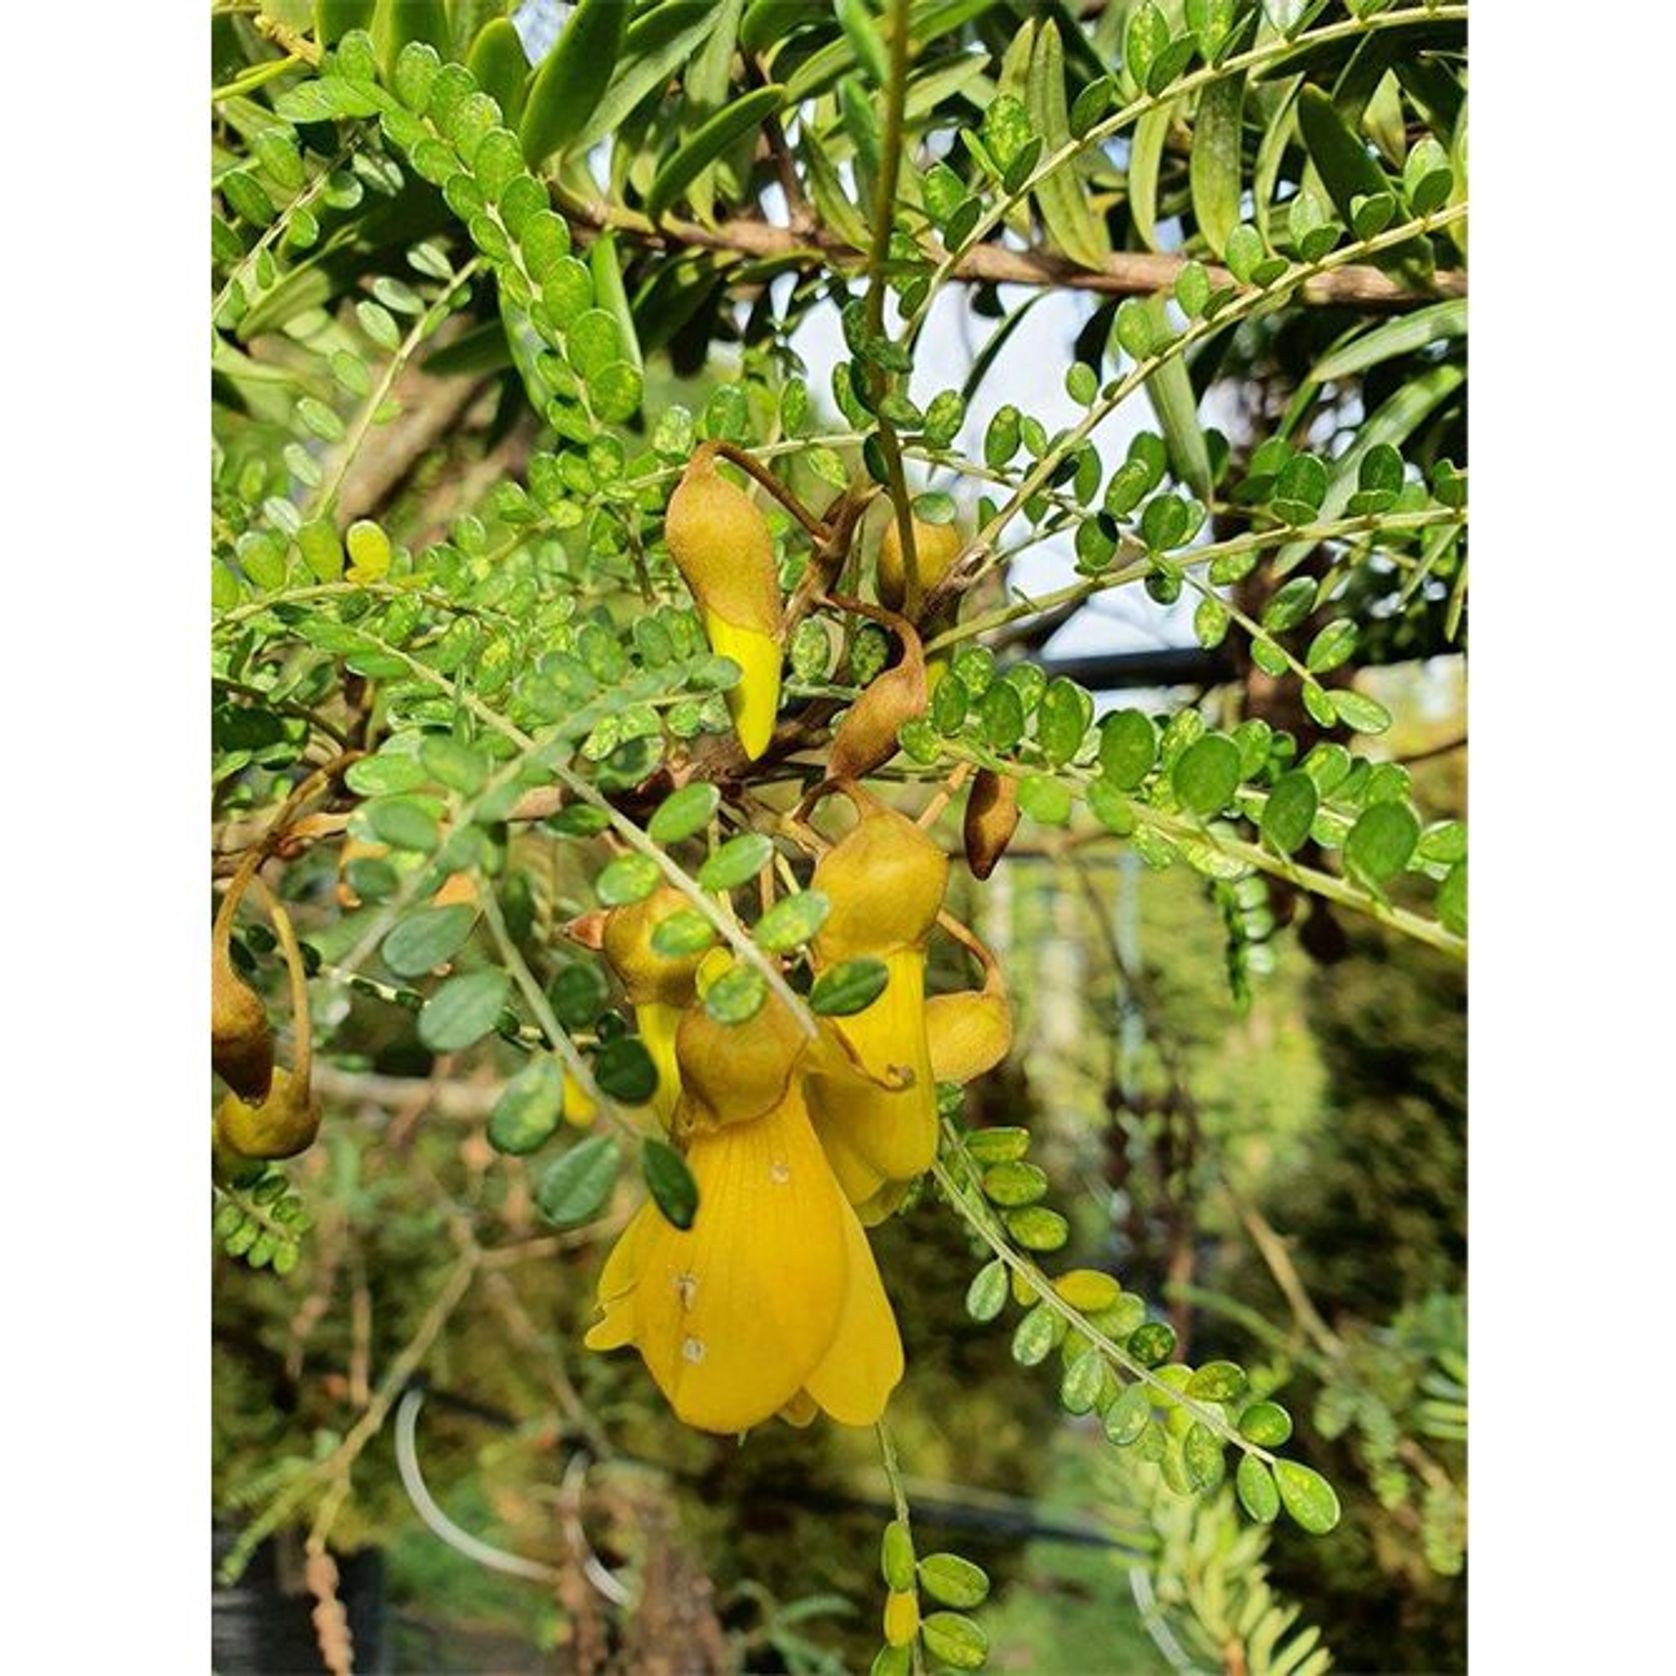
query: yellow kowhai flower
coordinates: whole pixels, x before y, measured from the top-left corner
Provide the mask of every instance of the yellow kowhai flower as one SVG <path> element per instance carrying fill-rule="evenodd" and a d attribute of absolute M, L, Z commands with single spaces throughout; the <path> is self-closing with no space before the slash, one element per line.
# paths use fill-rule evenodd
<path fill-rule="evenodd" d="M 635 1346 L 680 1420 L 697 1428 L 730 1435 L 780 1414 L 800 1425 L 822 1410 L 846 1425 L 875 1422 L 903 1372 L 902 1349 L 893 1314 L 859 1219 L 839 1188 L 811 1126 L 799 1075 L 804 1040 L 779 1001 L 772 998 L 748 1024 L 721 1026 L 696 1006 L 684 1015 L 676 1040 L 685 1091 L 675 1125 L 700 1194 L 692 1228 L 677 1230 L 652 1203 L 642 1207 L 616 1244 L 602 1272 L 598 1298 L 603 1317 L 586 1336 L 591 1349 Z"/>
<path fill-rule="evenodd" d="M 760 757 L 771 739 L 779 704 L 783 610 L 771 533 L 762 512 L 745 492 L 719 474 L 713 446 L 705 445 L 695 453 L 668 505 L 664 533 L 671 555 L 699 609 L 710 648 L 740 666 L 742 679 L 726 696 L 737 734 L 748 759 Z"/>
<path fill-rule="evenodd" d="M 657 924 L 688 904 L 673 887 L 663 886 L 638 903 L 615 908 L 604 918 L 601 947 L 607 962 L 624 989 L 626 999 L 634 1009 L 637 1030 L 657 1070 L 658 1086 L 650 1103 L 663 1128 L 669 1129 L 680 1093 L 680 1074 L 675 1051 L 675 1038 L 682 1011 L 694 998 L 699 955 L 673 957 L 660 954 L 650 942 Z"/>
<path fill-rule="evenodd" d="M 865 955 L 882 960 L 889 980 L 876 1000 L 856 1015 L 827 1021 L 825 1050 L 811 1063 L 808 1081 L 811 1112 L 823 1146 L 845 1192 L 867 1223 L 878 1220 L 899 1202 L 903 1186 L 931 1166 L 937 1152 L 936 1080 L 930 1054 L 924 985 L 925 946 L 940 907 L 948 871 L 947 856 L 913 822 L 868 798 L 858 824 L 817 863 L 811 887 L 826 894 L 832 907 L 810 949 L 817 969 Z"/>

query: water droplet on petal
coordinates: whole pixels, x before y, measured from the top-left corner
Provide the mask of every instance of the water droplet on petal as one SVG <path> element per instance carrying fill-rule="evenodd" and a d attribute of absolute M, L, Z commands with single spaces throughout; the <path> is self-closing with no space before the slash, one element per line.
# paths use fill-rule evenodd
<path fill-rule="evenodd" d="M 681 1353 L 684 1360 L 695 1365 L 703 1361 L 705 1354 L 705 1347 L 701 1339 L 695 1336 L 687 1336 L 682 1342 Z"/>

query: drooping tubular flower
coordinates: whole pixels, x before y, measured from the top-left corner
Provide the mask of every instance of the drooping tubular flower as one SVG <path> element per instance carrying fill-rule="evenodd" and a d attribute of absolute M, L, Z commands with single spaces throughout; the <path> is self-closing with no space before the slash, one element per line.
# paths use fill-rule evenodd
<path fill-rule="evenodd" d="M 779 999 L 771 997 L 752 1020 L 723 1026 L 697 1006 L 683 1016 L 675 1043 L 684 1089 L 674 1128 L 700 1192 L 693 1227 L 680 1231 L 648 1202 L 626 1228 L 605 1264 L 598 1293 L 603 1316 L 585 1340 L 595 1350 L 634 1345 L 682 1422 L 723 1435 L 743 1431 L 780 1413 L 801 1425 L 822 1410 L 846 1425 L 876 1421 L 904 1370 L 900 1338 L 865 1233 L 836 1181 L 810 1124 L 800 1074 L 807 1041 Z"/>
<path fill-rule="evenodd" d="M 718 473 L 714 447 L 705 444 L 694 455 L 667 506 L 665 534 L 670 554 L 697 603 L 711 650 L 739 665 L 743 677 L 727 696 L 736 732 L 747 757 L 754 760 L 767 748 L 779 705 L 783 608 L 770 530 L 763 514 L 747 494 Z"/>
<path fill-rule="evenodd" d="M 681 1087 L 674 1040 L 683 1009 L 693 1001 L 700 955 L 666 956 L 652 946 L 652 935 L 659 922 L 686 906 L 686 900 L 672 887 L 663 886 L 639 902 L 612 909 L 604 918 L 601 949 L 635 1011 L 637 1028 L 658 1073 L 658 1087 L 650 1103 L 665 1130 L 672 1124 Z"/>
<path fill-rule="evenodd" d="M 881 960 L 889 979 L 880 997 L 856 1015 L 824 1021 L 833 1038 L 809 1068 L 810 1114 L 838 1179 L 864 1222 L 877 1221 L 893 1209 L 907 1183 L 932 1166 L 937 1150 L 936 1080 L 930 1054 L 924 984 L 926 944 L 941 905 L 949 864 L 941 848 L 909 819 L 851 788 L 862 818 L 817 864 L 811 886 L 826 895 L 832 907 L 811 948 L 817 970 L 866 955 Z"/>

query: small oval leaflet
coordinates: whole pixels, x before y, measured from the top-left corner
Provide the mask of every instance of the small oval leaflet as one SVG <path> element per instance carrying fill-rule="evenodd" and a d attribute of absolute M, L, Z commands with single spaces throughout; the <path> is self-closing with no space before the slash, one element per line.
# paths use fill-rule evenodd
<path fill-rule="evenodd" d="M 542 1175 L 535 1198 L 543 1217 L 561 1227 L 589 1221 L 601 1211 L 609 1197 L 619 1169 L 620 1157 L 615 1139 L 605 1134 L 583 1139 L 555 1160 Z"/>
<path fill-rule="evenodd" d="M 1238 1365 L 1228 1361 L 1215 1361 L 1204 1364 L 1192 1375 L 1186 1387 L 1187 1394 L 1195 1399 L 1218 1402 L 1230 1402 L 1236 1400 L 1247 1388 L 1247 1376 Z"/>
<path fill-rule="evenodd" d="M 1145 1386 L 1137 1384 L 1126 1387 L 1104 1415 L 1104 1429 L 1109 1440 L 1117 1446 L 1126 1447 L 1134 1443 L 1146 1428 L 1151 1417 L 1151 1406 Z"/>
<path fill-rule="evenodd" d="M 995 1259 L 979 1270 L 968 1287 L 965 1302 L 966 1311 L 975 1321 L 988 1322 L 999 1316 L 1004 1308 L 1009 1294 L 1009 1282 L 1006 1264 L 999 1259 Z"/>
<path fill-rule="evenodd" d="M 490 1115 L 486 1133 L 491 1145 L 504 1154 L 520 1156 L 535 1152 L 550 1139 L 560 1123 L 564 1079 L 555 1058 L 545 1054 L 529 1060 L 507 1084 Z"/>
<path fill-rule="evenodd" d="M 1404 803 L 1379 802 L 1366 809 L 1353 826 L 1344 843 L 1344 857 L 1347 867 L 1365 882 L 1375 887 L 1382 886 L 1402 871 L 1412 856 L 1420 836 L 1419 822 Z"/>
<path fill-rule="evenodd" d="M 1128 1338 L 1125 1348 L 1132 1357 L 1146 1367 L 1156 1367 L 1168 1361 L 1175 1349 L 1176 1335 L 1168 1325 L 1158 1322 L 1148 1322 L 1137 1328 Z"/>
<path fill-rule="evenodd" d="M 643 900 L 656 889 L 662 878 L 661 870 L 651 857 L 638 854 L 616 857 L 602 869 L 595 882 L 595 892 L 601 904 L 612 907 L 636 903 Z"/>
<path fill-rule="evenodd" d="M 1105 1365 L 1101 1353 L 1092 1346 L 1076 1356 L 1066 1369 L 1061 1383 L 1060 1404 L 1072 1415 L 1088 1414 L 1094 1407 L 1104 1383 Z"/>
<path fill-rule="evenodd" d="M 1216 813 L 1228 803 L 1239 786 L 1241 766 L 1239 748 L 1226 734 L 1209 733 L 1194 741 L 1178 757 L 1171 772 L 1171 784 L 1179 800 L 1196 815 L 1206 816 Z"/>
<path fill-rule="evenodd" d="M 558 1022 L 567 1030 L 587 1029 L 593 1025 L 609 1001 L 609 986 L 602 970 L 592 963 L 578 961 L 560 968 L 549 982 L 547 994 Z"/>
<path fill-rule="evenodd" d="M 955 1670 L 975 1670 L 981 1668 L 988 1656 L 989 1644 L 985 1633 L 973 1620 L 952 1612 L 936 1612 L 924 1618 L 920 1626 L 920 1633 L 928 1654 Z"/>
<path fill-rule="evenodd" d="M 1014 1360 L 1024 1366 L 1038 1365 L 1051 1353 L 1060 1335 L 1061 1322 L 1058 1317 L 1044 1305 L 1037 1305 L 1021 1318 L 1013 1335 L 1011 1350 Z"/>
<path fill-rule="evenodd" d="M 477 908 L 464 904 L 453 904 L 438 908 L 422 908 L 410 914 L 396 925 L 383 940 L 381 952 L 385 965 L 398 976 L 418 977 L 451 960 L 469 937 L 477 916 Z"/>
<path fill-rule="evenodd" d="M 1111 713 L 1101 721 L 1099 759 L 1103 773 L 1121 790 L 1133 790 L 1140 785 L 1157 760 L 1158 746 L 1157 729 L 1150 718 L 1138 710 L 1126 709 Z"/>
<path fill-rule="evenodd" d="M 683 909 L 670 914 L 658 922 L 652 931 L 650 941 L 655 952 L 666 957 L 678 959 L 707 950 L 715 941 L 716 933 L 708 921 L 694 911 Z"/>
<path fill-rule="evenodd" d="M 714 815 L 720 803 L 720 790 L 710 782 L 694 782 L 674 792 L 666 798 L 653 815 L 647 827 L 648 836 L 659 844 L 672 844 L 702 831 Z"/>
<path fill-rule="evenodd" d="M 705 1011 L 718 1022 L 729 1025 L 743 1024 L 757 1014 L 767 997 L 767 986 L 762 973 L 754 967 L 742 963 L 734 966 L 712 984 L 704 997 Z"/>
<path fill-rule="evenodd" d="M 924 1592 L 945 1606 L 965 1609 L 979 1606 L 988 1595 L 990 1584 L 988 1576 L 980 1566 L 956 1554 L 939 1552 L 927 1556 L 918 1563 L 918 1581 Z"/>
<path fill-rule="evenodd" d="M 1069 1224 L 1061 1214 L 1042 1205 L 1030 1205 L 1025 1207 L 1003 1211 L 1003 1220 L 1009 1232 L 1018 1243 L 1033 1252 L 1051 1252 L 1062 1248 L 1069 1238 Z"/>
<path fill-rule="evenodd" d="M 1040 1168 L 1027 1162 L 1005 1162 L 988 1167 L 982 1179 L 982 1191 L 993 1203 L 1007 1207 L 1017 1207 L 1032 1204 L 1044 1197 L 1048 1189 L 1048 1179 Z"/>
<path fill-rule="evenodd" d="M 671 1225 L 683 1231 L 692 1228 L 699 1206 L 699 1188 L 685 1160 L 672 1146 L 654 1138 L 649 1138 L 644 1142 L 641 1161 L 642 1173 L 649 1192 L 660 1212 Z"/>
<path fill-rule="evenodd" d="M 1197 1488 L 1210 1488 L 1221 1482 L 1225 1475 L 1226 1467 L 1221 1445 L 1212 1431 L 1201 1422 L 1195 1421 L 1187 1429 L 1182 1446 L 1183 1463 L 1190 1481 Z"/>
<path fill-rule="evenodd" d="M 704 890 L 721 892 L 736 888 L 753 879 L 769 861 L 773 853 L 772 841 L 760 833 L 750 832 L 739 835 L 725 843 L 707 859 L 697 874 L 697 882 Z"/>
<path fill-rule="evenodd" d="M 994 1164 L 1010 1162 L 1025 1157 L 1030 1144 L 1030 1135 L 1027 1129 L 1014 1126 L 995 1126 L 974 1131 L 965 1137 L 966 1150 L 974 1161 L 981 1164 Z"/>
<path fill-rule="evenodd" d="M 881 1537 L 880 1566 L 882 1578 L 890 1589 L 905 1593 L 915 1588 L 915 1555 L 910 1531 L 902 1521 L 894 1519 L 887 1523 Z"/>
<path fill-rule="evenodd" d="M 495 1028 L 509 991 L 510 979 L 504 970 L 492 969 L 464 974 L 448 979 L 424 1004 L 418 1016 L 417 1029 L 421 1042 L 433 1052 L 459 1051 L 474 1044 Z"/>
<path fill-rule="evenodd" d="M 787 897 L 776 903 L 757 923 L 752 931 L 758 946 L 773 953 L 785 953 L 809 941 L 824 922 L 830 910 L 830 901 L 823 892 L 806 890 Z"/>
<path fill-rule="evenodd" d="M 1250 1441 L 1264 1447 L 1277 1447 L 1286 1443 L 1292 1435 L 1293 1423 L 1287 1409 L 1272 1401 L 1265 1400 L 1249 1405 L 1239 1419 L 1239 1431 Z"/>
<path fill-rule="evenodd" d="M 593 1064 L 595 1081 L 606 1095 L 630 1105 L 642 1104 L 651 1099 L 658 1087 L 657 1070 L 649 1053 L 638 1036 L 616 1036 L 601 1046 Z"/>
<path fill-rule="evenodd" d="M 1305 770 L 1293 770 L 1282 776 L 1271 789 L 1261 817 L 1260 830 L 1264 841 L 1282 854 L 1291 854 L 1307 840 L 1318 807 L 1319 797 L 1314 779 Z"/>
<path fill-rule="evenodd" d="M 1274 1463 L 1273 1471 L 1282 1505 L 1295 1522 L 1309 1534 L 1322 1535 L 1333 1529 L 1340 1520 L 1340 1507 L 1336 1492 L 1320 1474 L 1298 1462 L 1282 1459 Z"/>
<path fill-rule="evenodd" d="M 869 955 L 836 964 L 820 974 L 811 987 L 809 1001 L 811 1011 L 822 1016 L 851 1016 L 864 1010 L 881 995 L 889 981 L 888 967 L 881 961 Z"/>
<path fill-rule="evenodd" d="M 1252 1519 L 1261 1524 L 1271 1524 L 1279 1513 L 1280 1499 L 1274 1479 L 1264 1462 L 1254 1455 L 1247 1453 L 1242 1456 L 1236 1471 L 1236 1490 L 1241 1504 Z"/>

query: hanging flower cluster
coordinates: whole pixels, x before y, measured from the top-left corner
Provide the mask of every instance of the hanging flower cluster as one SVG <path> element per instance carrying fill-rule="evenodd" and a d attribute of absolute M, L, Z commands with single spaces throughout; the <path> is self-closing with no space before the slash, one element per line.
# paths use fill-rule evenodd
<path fill-rule="evenodd" d="M 702 1430 L 737 1434 L 778 1414 L 800 1426 L 822 1411 L 844 1424 L 863 1425 L 878 1419 L 904 1368 L 900 1337 L 864 1228 L 888 1215 L 937 1155 L 936 1081 L 973 1077 L 1000 1061 L 1011 1042 L 1010 1012 L 993 966 L 982 990 L 931 998 L 925 996 L 926 945 L 939 916 L 949 866 L 943 851 L 911 821 L 847 785 L 861 819 L 818 863 L 812 884 L 831 904 L 811 951 L 816 972 L 865 955 L 883 962 L 889 982 L 867 1008 L 806 1034 L 784 1001 L 772 995 L 747 1023 L 723 1024 L 705 1011 L 700 994 L 719 955 L 699 966 L 655 955 L 649 931 L 673 904 L 656 896 L 607 916 L 603 948 L 631 1000 L 666 1089 L 656 1108 L 698 1184 L 700 1205 L 690 1229 L 678 1229 L 649 1203 L 630 1222 L 605 1264 L 598 1293 L 603 1316 L 586 1338 L 596 1350 L 634 1345 L 681 1420 Z"/>

